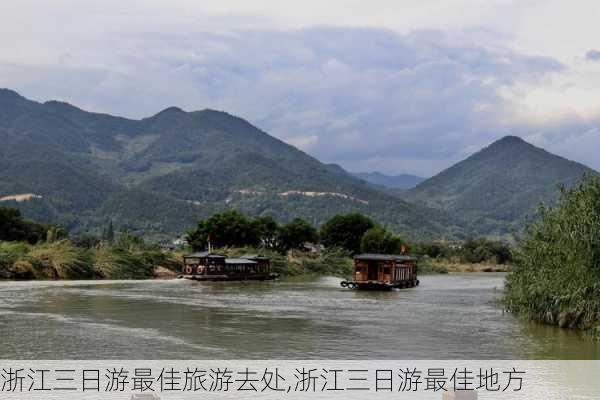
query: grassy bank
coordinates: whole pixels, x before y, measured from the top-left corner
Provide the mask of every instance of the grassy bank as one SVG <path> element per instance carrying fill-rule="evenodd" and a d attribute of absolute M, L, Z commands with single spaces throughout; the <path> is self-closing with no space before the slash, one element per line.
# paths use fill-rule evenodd
<path fill-rule="evenodd" d="M 166 278 L 173 277 L 181 273 L 182 253 L 166 252 L 159 249 L 133 243 L 125 244 L 101 244 L 88 249 L 76 246 L 67 239 L 52 243 L 41 243 L 34 245 L 21 242 L 0 242 L 0 279 L 23 280 L 116 279 L 150 279 L 159 277 Z M 352 273 L 352 262 L 348 253 L 338 249 L 325 251 L 318 254 L 296 251 L 290 251 L 286 256 L 274 251 L 247 247 L 243 248 L 227 248 L 215 249 L 216 252 L 232 257 L 236 257 L 245 254 L 262 254 L 270 257 L 273 271 L 284 277 L 304 275 L 324 275 L 346 277 Z"/>
<path fill-rule="evenodd" d="M 183 252 L 168 252 L 152 246 L 147 246 L 138 241 L 120 241 L 113 244 L 101 243 L 89 248 L 78 246 L 67 239 L 50 243 L 43 242 L 33 245 L 21 242 L 0 242 L 0 279 L 24 280 L 29 279 L 51 280 L 70 279 L 137 279 L 172 278 L 181 273 Z M 338 248 L 330 249 L 315 253 L 294 250 L 283 254 L 272 250 L 250 247 L 226 247 L 213 250 L 230 257 L 238 257 L 244 254 L 261 254 L 270 257 L 273 272 L 279 273 L 283 277 L 308 276 L 327 276 L 348 277 L 352 275 L 353 263 L 349 252 Z M 434 259 L 423 257 L 419 265 L 419 273 L 424 274 L 436 274 L 452 272 L 487 272 L 506 271 L 505 265 L 461 263 L 443 258 Z"/>
<path fill-rule="evenodd" d="M 512 269 L 511 265 L 505 264 L 497 264 L 489 262 L 477 263 L 467 263 L 445 259 L 423 259 L 420 264 L 420 270 L 424 273 L 438 273 L 461 272 L 510 272 Z"/>
<path fill-rule="evenodd" d="M 102 244 L 90 249 L 75 246 L 68 239 L 52 243 L 43 243 L 32 245 L 20 242 L 0 242 L 0 279 L 11 279 L 20 280 L 33 279 L 48 280 L 71 279 L 144 279 L 153 278 L 157 269 L 163 272 L 167 271 L 180 272 L 180 260 L 175 254 L 162 252 L 158 249 L 144 248 L 137 246 L 115 246 L 107 244 Z"/>

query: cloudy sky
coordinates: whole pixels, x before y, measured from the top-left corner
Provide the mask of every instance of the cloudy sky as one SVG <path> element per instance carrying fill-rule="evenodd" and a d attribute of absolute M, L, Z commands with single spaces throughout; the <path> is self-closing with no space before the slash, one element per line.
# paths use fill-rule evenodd
<path fill-rule="evenodd" d="M 149 116 L 173 104 L 187 110 L 213 108 L 239 115 L 271 134 L 298 147 L 325 162 L 336 162 L 351 171 L 372 171 L 430 176 L 506 134 L 518 135 L 553 152 L 600 169 L 600 2 L 596 0 L 309 0 L 297 1 L 261 0 L 1 0 L 0 7 L 0 87 L 11 88 L 34 100 L 62 99 L 88 110 L 139 118 Z"/>

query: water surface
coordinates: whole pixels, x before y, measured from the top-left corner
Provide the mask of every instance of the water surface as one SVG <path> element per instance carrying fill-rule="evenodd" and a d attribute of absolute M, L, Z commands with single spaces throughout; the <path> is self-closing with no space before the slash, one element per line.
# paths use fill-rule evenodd
<path fill-rule="evenodd" d="M 510 314 L 504 312 L 497 302 L 502 290 L 504 274 L 485 273 L 422 276 L 420 287 L 389 292 L 366 292 L 341 289 L 337 278 L 259 283 L 202 283 L 183 280 L 155 281 L 0 282 L 0 333 L 3 359 L 252 359 L 357 359 L 600 359 L 600 344 L 581 339 L 576 333 L 520 321 Z"/>

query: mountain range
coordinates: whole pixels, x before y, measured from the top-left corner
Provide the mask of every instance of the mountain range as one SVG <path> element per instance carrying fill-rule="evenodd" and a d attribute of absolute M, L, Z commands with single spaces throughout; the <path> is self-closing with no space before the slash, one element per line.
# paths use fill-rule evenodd
<path fill-rule="evenodd" d="M 72 232 L 99 232 L 109 219 L 117 229 L 161 239 L 171 238 L 194 226 L 197 220 L 227 208 L 235 208 L 251 216 L 270 215 L 284 223 L 301 216 L 317 226 L 335 214 L 355 211 L 364 213 L 408 239 L 463 238 L 472 235 L 506 236 L 519 231 L 526 216 L 533 215 L 540 201 L 551 204 L 558 198 L 558 185 L 572 186 L 584 175 L 597 173 L 588 167 L 552 154 L 517 137 L 507 136 L 434 176 L 421 182 L 419 177 L 402 175 L 391 176 L 375 173 L 352 175 L 336 165 L 322 163 L 303 152 L 269 135 L 242 119 L 222 111 L 208 110 L 187 112 L 175 107 L 168 108 L 150 117 L 138 120 L 85 111 L 67 103 L 55 101 L 41 103 L 29 100 L 10 90 L 0 88 L 0 204 L 18 206 L 28 218 L 64 225 Z"/>
<path fill-rule="evenodd" d="M 411 190 L 399 194 L 403 199 L 451 213 L 463 220 L 462 225 L 467 231 L 485 235 L 504 235 L 521 231 L 526 218 L 534 218 L 538 206 L 541 202 L 553 206 L 559 194 L 559 186 L 570 187 L 580 181 L 585 174 L 596 174 L 597 172 L 584 165 L 550 153 L 515 136 L 506 136 L 471 156 L 421 183 Z"/>
<path fill-rule="evenodd" d="M 372 172 L 353 173 L 354 176 L 372 184 L 381 186 L 390 189 L 411 189 L 426 179 L 424 178 L 409 174 L 389 175 L 376 171 Z"/>
<path fill-rule="evenodd" d="M 318 225 L 336 213 L 355 211 L 367 214 L 384 225 L 410 238 L 435 237 L 439 235 L 460 236 L 465 234 L 455 219 L 445 212 L 399 199 L 377 190 L 335 165 L 327 165 L 264 132 L 242 119 L 221 111 L 207 110 L 187 112 L 175 107 L 168 108 L 151 117 L 137 120 L 84 111 L 68 103 L 53 101 L 42 103 L 29 100 L 10 90 L 2 89 L 0 93 L 0 197 L 2 204 L 18 206 L 27 217 L 63 225 L 73 232 L 99 231 L 110 219 L 118 230 L 166 238 L 180 234 L 199 219 L 228 208 L 236 208 L 250 215 L 270 215 L 284 222 L 300 216 Z"/>

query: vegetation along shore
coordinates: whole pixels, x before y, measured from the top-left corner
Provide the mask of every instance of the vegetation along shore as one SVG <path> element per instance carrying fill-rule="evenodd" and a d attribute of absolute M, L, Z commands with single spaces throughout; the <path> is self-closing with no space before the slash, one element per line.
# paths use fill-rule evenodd
<path fill-rule="evenodd" d="M 295 219 L 287 224 L 281 224 L 269 216 L 250 218 L 235 210 L 215 214 L 209 218 L 198 222 L 197 226 L 186 233 L 187 244 L 177 249 L 166 249 L 160 245 L 147 243 L 141 238 L 125 232 L 116 232 L 110 220 L 101 233 L 70 236 L 67 231 L 59 227 L 35 223 L 24 219 L 16 208 L 0 207 L 0 279 L 141 279 L 174 277 L 180 272 L 182 255 L 187 251 L 205 250 L 210 236 L 211 244 L 216 251 L 233 257 L 249 253 L 259 253 L 271 257 L 274 272 L 285 276 L 310 275 L 328 275 L 346 277 L 351 273 L 351 256 L 359 252 L 374 253 L 399 253 L 404 249 L 422 258 L 422 273 L 443 273 L 456 270 L 477 271 L 482 264 L 488 266 L 486 270 L 494 270 L 509 263 L 511 258 L 510 248 L 504 244 L 483 239 L 469 240 L 463 243 L 408 243 L 362 214 L 353 213 L 334 216 L 318 229 L 302 219 Z"/>
<path fill-rule="evenodd" d="M 563 189 L 559 203 L 554 208 L 540 207 L 538 220 L 529 226 L 517 249 L 513 273 L 508 276 L 505 293 L 505 302 L 508 309 L 532 319 L 561 327 L 576 328 L 587 331 L 593 337 L 600 338 L 600 178 L 590 175 L 577 187 L 570 189 Z"/>

